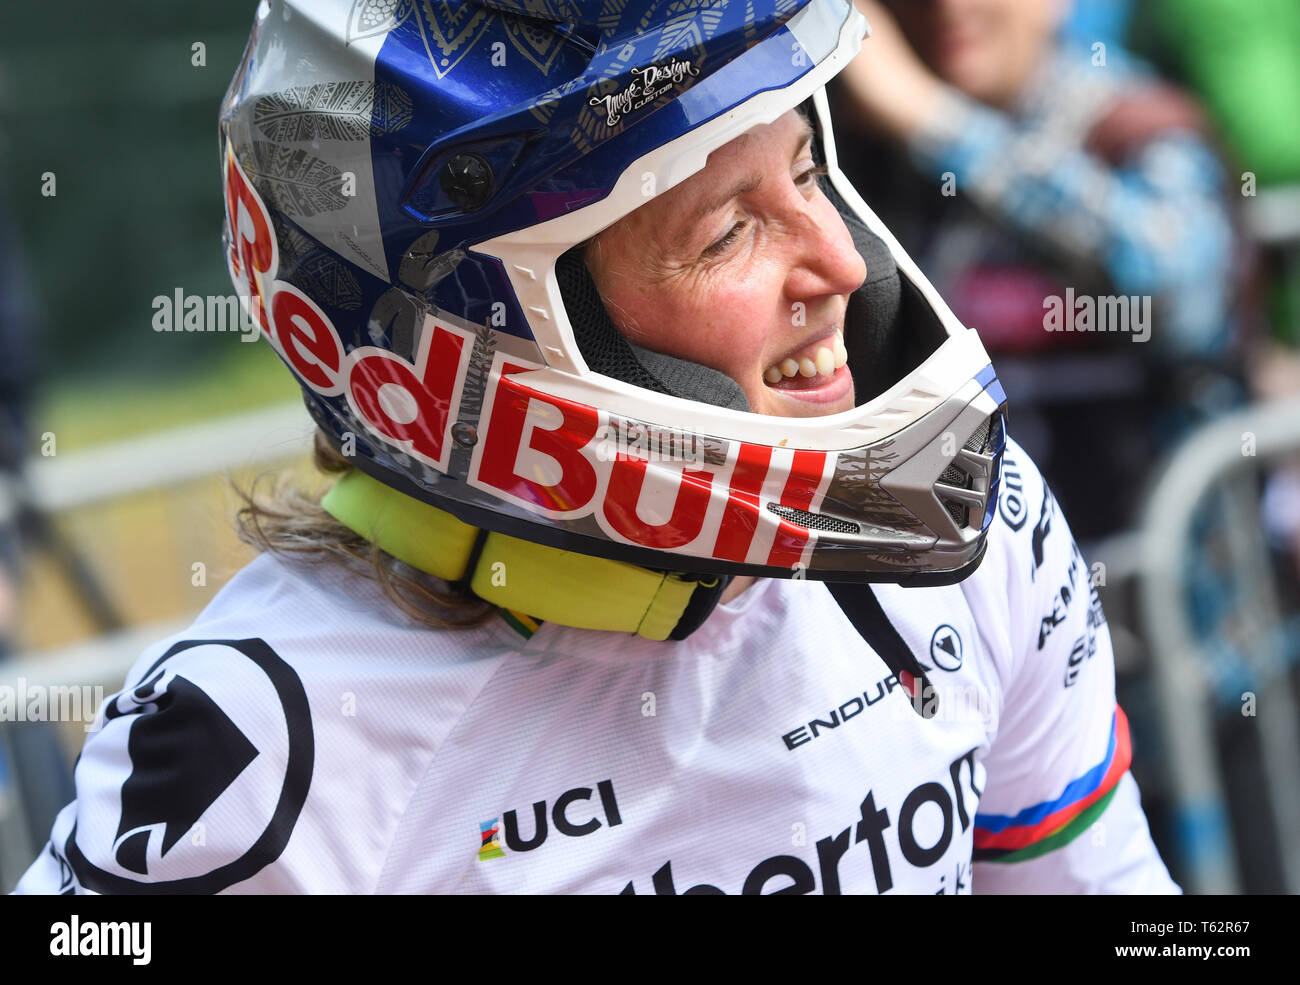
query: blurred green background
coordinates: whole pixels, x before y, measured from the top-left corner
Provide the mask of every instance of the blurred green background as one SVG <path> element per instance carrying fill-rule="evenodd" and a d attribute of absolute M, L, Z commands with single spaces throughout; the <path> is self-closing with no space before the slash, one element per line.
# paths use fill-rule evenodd
<path fill-rule="evenodd" d="M 217 125 L 220 103 L 242 55 L 254 18 L 257 0 L 202 0 L 173 4 L 135 0 L 109 5 L 91 0 L 70 0 L 58 6 L 6 4 L 0 19 L 0 209 L 18 245 L 33 300 L 31 321 L 0 346 L 22 346 L 10 377 L 32 378 L 22 458 L 41 464 L 45 434 L 53 433 L 60 465 L 84 449 L 297 400 L 298 388 L 268 345 L 243 343 L 238 332 L 155 332 L 153 298 L 160 296 L 233 294 L 221 248 L 222 204 Z M 190 616 L 251 556 L 232 532 L 236 501 L 222 473 L 200 480 L 98 500 L 53 516 L 53 525 L 89 569 L 125 625 Z M 31 540 L 26 546 L 15 640 L 18 650 L 53 648 L 102 632 L 48 546 Z M 195 586 L 188 572 L 202 560 L 213 577 Z M 42 194 L 46 172 L 54 174 L 55 195 Z M 253 477 L 246 468 L 234 477 L 245 488 Z"/>
<path fill-rule="evenodd" d="M 226 295 L 232 292 L 220 249 L 221 205 L 217 140 L 218 108 L 251 29 L 256 3 L 207 0 L 168 5 L 137 1 L 108 5 L 90 0 L 70 0 L 58 6 L 58 31 L 51 31 L 52 9 L 44 4 L 6 5 L 0 37 L 0 198 L 23 247 L 40 320 L 29 334 L 38 368 L 31 427 L 33 443 L 47 430 L 56 433 L 61 451 L 294 397 L 296 388 L 266 346 L 243 344 L 237 334 L 154 332 L 152 298 L 173 293 Z M 43 173 L 55 173 L 56 195 L 42 196 Z M 203 43 L 205 65 L 193 65 L 195 42 Z"/>

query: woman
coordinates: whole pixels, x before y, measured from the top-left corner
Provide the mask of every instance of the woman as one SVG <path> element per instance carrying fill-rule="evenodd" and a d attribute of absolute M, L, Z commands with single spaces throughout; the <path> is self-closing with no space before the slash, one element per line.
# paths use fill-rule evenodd
<path fill-rule="evenodd" d="M 318 426 L 321 462 L 341 475 L 319 505 L 299 498 L 245 510 L 249 530 L 271 550 L 238 574 L 187 632 L 145 653 L 79 760 L 78 792 L 20 890 L 299 892 L 765 892 L 1176 891 L 1152 846 L 1128 769 L 1127 727 L 1114 702 L 1109 639 L 1069 533 L 1031 463 L 1003 445 L 1000 389 L 975 336 L 958 325 L 835 169 L 822 85 L 857 49 L 865 25 L 839 0 L 711 8 L 687 16 L 651 2 L 598 12 L 560 0 L 491 0 L 438 21 L 432 6 L 311 5 L 265 7 L 223 112 L 229 264 L 269 340 L 299 380 Z M 374 562 L 303 567 L 291 553 Z"/>

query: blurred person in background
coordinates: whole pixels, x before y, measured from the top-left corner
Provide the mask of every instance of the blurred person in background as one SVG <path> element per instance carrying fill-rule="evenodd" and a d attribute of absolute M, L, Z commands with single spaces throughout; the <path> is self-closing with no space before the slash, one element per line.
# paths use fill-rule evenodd
<path fill-rule="evenodd" d="M 1098 40 L 1108 44 L 1118 41 L 1122 42 L 1127 38 L 1130 24 L 1134 13 L 1132 0 L 1087 0 L 1087 3 L 1073 3 L 1063 23 L 1058 36 L 1065 42 L 1082 43 L 1089 46 Z"/>
<path fill-rule="evenodd" d="M 1111 43 L 1079 49 L 1057 39 L 1070 6 L 1061 0 L 915 0 L 905 3 L 858 2 L 873 26 L 873 45 L 841 76 L 836 102 L 842 165 L 952 305 L 958 317 L 979 330 L 1012 394 L 1012 431 L 1056 487 L 1081 541 L 1093 541 L 1131 525 L 1140 496 L 1135 495 L 1161 449 L 1196 420 L 1239 398 L 1231 379 L 1240 328 L 1234 228 L 1226 191 L 1227 176 L 1197 103 L 1151 76 Z M 1130 332 L 1064 331 L 1081 297 L 1095 299 L 1094 330 L 1107 297 L 1126 297 Z"/>

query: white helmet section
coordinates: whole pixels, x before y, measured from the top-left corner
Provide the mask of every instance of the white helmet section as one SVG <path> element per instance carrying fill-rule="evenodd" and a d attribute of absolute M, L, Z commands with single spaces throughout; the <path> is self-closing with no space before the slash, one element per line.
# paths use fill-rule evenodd
<path fill-rule="evenodd" d="M 763 91 L 730 111 L 633 162 L 620 177 L 611 195 L 586 208 L 473 246 L 474 250 L 501 260 L 548 365 L 523 377 L 529 389 L 599 408 L 617 416 L 679 430 L 764 444 L 830 451 L 858 448 L 891 436 L 952 399 L 973 400 L 984 388 L 973 379 L 990 361 L 975 331 L 965 328 L 838 168 L 824 86 L 858 54 L 867 25 L 864 17 L 843 0 L 816 0 L 787 24 L 815 66 L 786 89 Z M 806 418 L 774 417 L 722 408 L 670 395 L 655 393 L 589 370 L 579 351 L 554 272 L 557 257 L 646 203 L 642 175 L 653 174 L 658 195 L 704 168 L 709 154 L 752 128 L 772 122 L 812 97 L 832 185 L 872 232 L 885 241 L 901 271 L 923 294 L 950 337 L 922 365 L 872 401 L 836 415 Z"/>
<path fill-rule="evenodd" d="M 243 90 L 263 97 L 254 111 L 257 123 L 242 141 L 246 152 L 240 163 L 246 173 L 274 187 L 303 184 L 304 175 L 312 177 L 310 199 L 291 209 L 292 193 L 277 203 L 307 235 L 385 281 L 389 281 L 377 209 L 374 178 L 369 158 L 352 152 L 359 132 L 401 124 L 403 95 L 375 81 L 375 60 L 385 40 L 383 32 L 353 36 L 349 19 L 356 0 L 262 0 L 256 11 L 254 29 L 245 55 L 250 71 L 236 73 L 236 80 L 243 78 Z M 308 125 L 301 105 L 317 101 L 321 92 L 329 92 L 336 109 L 329 125 Z M 233 89 L 226 94 L 227 115 L 233 119 L 240 108 L 242 93 Z M 336 43 L 340 25 L 349 25 L 346 46 Z M 288 147 L 296 152 L 287 165 L 284 159 Z M 348 161 L 346 175 L 333 162 Z M 374 112 L 377 98 L 386 109 Z"/>

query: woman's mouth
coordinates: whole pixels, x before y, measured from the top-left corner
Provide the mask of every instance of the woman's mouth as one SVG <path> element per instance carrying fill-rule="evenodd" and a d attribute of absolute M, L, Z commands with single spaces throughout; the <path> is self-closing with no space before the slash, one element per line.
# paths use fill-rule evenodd
<path fill-rule="evenodd" d="M 770 388 L 781 390 L 808 390 L 824 386 L 833 380 L 847 361 L 847 353 L 841 332 L 837 331 L 831 337 L 812 344 L 785 357 L 781 361 L 766 368 L 764 372 L 764 380 Z"/>
<path fill-rule="evenodd" d="M 836 332 L 788 354 L 777 363 L 766 368 L 763 375 L 767 390 L 782 395 L 769 413 L 802 415 L 827 413 L 836 408 L 845 409 L 852 406 L 854 388 L 851 373 L 847 365 L 847 353 L 841 331 Z"/>

